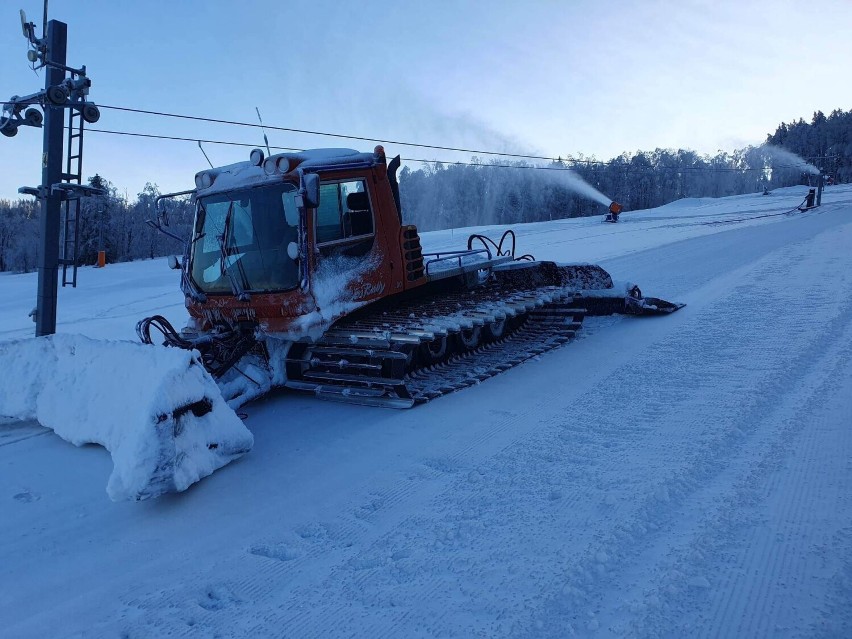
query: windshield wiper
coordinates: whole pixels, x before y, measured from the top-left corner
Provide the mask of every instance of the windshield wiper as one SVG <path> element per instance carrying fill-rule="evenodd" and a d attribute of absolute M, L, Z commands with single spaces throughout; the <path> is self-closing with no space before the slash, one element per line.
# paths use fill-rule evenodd
<path fill-rule="evenodd" d="M 193 229 L 193 236 L 188 243 L 190 247 L 193 245 L 199 240 L 206 236 L 206 234 L 203 230 L 207 213 L 206 208 L 202 202 L 198 203 L 199 214 Z"/>
<path fill-rule="evenodd" d="M 234 264 L 229 263 L 230 256 L 234 254 L 234 250 L 228 248 L 229 233 L 231 226 L 231 220 L 234 204 L 233 199 L 229 205 L 225 218 L 223 234 L 219 237 L 220 249 L 220 272 L 227 275 L 231 284 L 233 294 L 237 297 L 239 301 L 250 301 L 250 296 L 246 291 L 240 279 L 245 279 L 240 265 L 239 277 L 233 273 Z"/>

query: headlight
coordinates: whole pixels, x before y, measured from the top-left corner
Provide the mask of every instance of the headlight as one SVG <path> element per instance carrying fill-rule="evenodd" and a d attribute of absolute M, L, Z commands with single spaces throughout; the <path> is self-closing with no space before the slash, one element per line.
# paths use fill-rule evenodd
<path fill-rule="evenodd" d="M 198 189 L 205 189 L 211 187 L 215 179 L 214 175 L 207 171 L 196 174 L 195 179 L 195 184 Z"/>
<path fill-rule="evenodd" d="M 257 166 L 261 166 L 264 161 L 264 151 L 258 148 L 256 148 L 251 151 L 250 156 L 250 161 L 252 165 Z"/>

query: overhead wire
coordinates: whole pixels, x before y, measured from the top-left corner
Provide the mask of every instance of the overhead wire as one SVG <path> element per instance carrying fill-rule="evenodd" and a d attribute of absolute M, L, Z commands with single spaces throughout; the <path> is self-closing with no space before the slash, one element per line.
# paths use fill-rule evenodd
<path fill-rule="evenodd" d="M 521 160 L 544 160 L 561 166 L 523 166 L 515 164 L 486 164 L 479 162 L 466 162 L 454 160 L 411 158 L 400 158 L 404 161 L 428 164 L 439 163 L 446 165 L 469 166 L 487 166 L 500 168 L 550 170 L 571 170 L 577 165 L 598 166 L 622 168 L 628 172 L 644 172 L 651 173 L 661 170 L 681 172 L 686 171 L 745 172 L 787 168 L 796 169 L 801 167 L 793 165 L 777 165 L 770 167 L 690 166 L 682 166 L 656 165 L 641 167 L 614 161 L 590 160 L 504 152 L 420 143 L 335 133 L 223 119 L 112 105 L 99 105 L 99 108 L 131 113 L 253 128 L 269 129 L 286 132 L 329 137 L 419 148 L 499 157 L 514 158 Z M 90 128 L 89 131 L 119 135 L 148 138 L 247 147 L 256 147 L 256 144 L 145 133 Z M 277 150 L 300 152 L 304 150 L 292 147 L 273 146 Z"/>
<path fill-rule="evenodd" d="M 566 171 L 574 171 L 573 160 L 561 160 L 567 166 L 551 166 L 468 162 L 453 160 L 401 157 L 401 161 L 429 164 L 455 165 L 461 166 L 537 170 Z M 651 174 L 658 170 L 679 171 L 701 171 L 732 172 L 765 171 L 763 167 L 752 167 L 737 168 L 731 167 L 695 166 L 673 167 L 664 165 L 648 166 L 633 166 L 629 164 L 614 164 L 600 161 L 593 164 L 614 168 L 621 168 L 629 172 L 637 172 Z M 95 128 L 87 128 L 86 130 L 92 132 L 125 136 L 209 144 L 214 144 L 252 148 L 257 148 L 258 144 L 239 142 L 147 133 L 123 131 Z M 271 145 L 270 148 L 283 151 L 302 152 L 305 148 L 285 147 Z M 787 168 L 795 169 L 800 167 L 792 165 L 775 165 L 772 169 Z M 580 161 L 589 165 L 591 161 Z"/>
<path fill-rule="evenodd" d="M 257 144 L 246 143 L 230 141 L 214 140 L 201 138 L 176 136 L 113 130 L 94 128 L 86 128 L 86 132 L 92 132 L 134 137 L 148 138 L 187 142 L 225 145 L 256 148 Z M 279 147 L 274 145 L 270 148 L 286 151 L 300 152 L 304 150 L 290 147 Z"/>
<path fill-rule="evenodd" d="M 511 158 L 549 161 L 553 163 L 562 163 L 604 166 L 610 167 L 614 165 L 614 160 L 590 160 L 505 152 L 412 142 L 304 129 L 192 115 L 113 105 L 102 105 L 98 108 L 124 112 L 227 125 L 275 130 L 285 132 L 395 145 L 436 150 Z M 638 169 L 683 171 L 688 170 L 732 172 L 763 171 L 767 168 L 801 168 L 794 165 L 776 165 L 772 167 L 750 167 L 746 168 L 707 166 L 701 167 L 690 166 L 680 167 L 657 165 L 652 167 L 628 167 L 628 169 Z M 198 138 L 182 138 L 175 136 L 158 136 L 150 134 L 100 130 L 100 132 L 136 136 L 197 142 Z M 438 162 L 449 164 L 476 166 L 482 164 L 432 159 L 401 158 L 406 161 L 427 163 Z M 206 143 L 254 147 L 258 145 L 211 140 L 200 140 Z M 513 165 L 498 166 L 498 168 L 546 168 L 560 170 L 563 167 L 520 167 Z M 273 147 L 282 150 L 299 150 L 289 147 Z M 14 103 L 2 102 L 3 105 Z"/>
<path fill-rule="evenodd" d="M 447 146 L 361 136 L 287 127 L 192 115 L 112 105 L 99 105 L 99 108 L 138 114 L 253 128 L 267 129 L 285 132 L 330 137 L 343 139 L 445 151 L 522 159 L 549 161 L 555 163 L 567 162 L 573 164 L 612 166 L 613 161 L 576 159 L 539 155 L 526 154 Z M 706 167 L 675 167 L 659 165 L 649 169 L 681 170 L 707 170 L 736 172 L 749 171 L 762 171 L 766 168 Z M 406 161 L 421 162 L 433 162 L 441 160 L 426 160 L 410 158 L 401 158 Z M 476 165 L 476 163 L 441 161 L 446 164 Z M 771 168 L 800 168 L 791 165 L 787 166 L 779 165 Z M 507 168 L 535 168 L 533 167 L 523 167 L 507 166 Z"/>
<path fill-rule="evenodd" d="M 270 125 L 266 124 L 264 128 L 278 131 L 362 141 L 446 151 L 520 158 L 521 159 L 531 159 L 557 161 L 559 159 L 554 157 L 472 149 L 386 139 L 375 137 L 361 136 Z M 99 108 L 141 114 L 212 123 L 255 128 L 263 128 L 262 124 L 215 118 L 141 109 L 111 105 L 99 105 Z"/>

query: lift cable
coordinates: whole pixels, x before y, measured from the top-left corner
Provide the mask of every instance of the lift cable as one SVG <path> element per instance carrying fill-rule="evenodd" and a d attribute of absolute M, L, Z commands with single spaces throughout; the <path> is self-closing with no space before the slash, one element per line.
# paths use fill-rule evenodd
<path fill-rule="evenodd" d="M 285 132 L 329 137 L 394 145 L 455 152 L 516 158 L 520 159 L 541 160 L 557 163 L 562 162 L 591 165 L 611 166 L 613 161 L 578 159 L 504 152 L 437 145 L 393 140 L 286 127 L 200 116 L 189 115 L 112 105 L 97 105 L 102 109 L 204 122 L 254 128 L 265 128 Z M 764 170 L 763 168 L 741 169 L 730 167 L 654 167 L 672 170 L 706 170 L 729 171 Z M 777 165 L 771 168 L 801 168 L 793 165 Z M 228 144 L 234 143 L 201 140 L 204 142 Z M 827 159 L 823 156 L 803 158 L 804 159 Z M 278 149 L 295 150 L 284 147 L 273 147 Z M 14 103 L 0 102 L 3 106 Z M 425 161 L 411 159 L 407 161 Z M 171 139 L 166 136 L 161 136 L 165 139 Z M 190 141 L 198 141 L 195 137 Z"/>
<path fill-rule="evenodd" d="M 252 148 L 257 148 L 258 144 L 189 137 L 112 130 L 96 128 L 86 128 L 90 132 L 136 137 L 197 143 L 214 144 Z M 644 172 L 650 175 L 659 170 L 678 171 L 700 171 L 735 172 L 766 171 L 764 167 L 757 167 L 735 168 L 731 167 L 695 166 L 673 167 L 663 165 L 643 167 L 626 164 L 620 166 L 602 162 L 593 162 L 602 166 L 622 168 L 629 172 Z M 445 165 L 541 170 L 562 171 L 571 171 L 575 169 L 571 166 L 552 166 L 505 164 L 490 164 L 449 160 L 401 157 L 402 161 L 428 164 L 439 163 Z M 281 147 L 273 145 L 269 147 L 280 151 L 301 152 L 307 150 L 293 147 Z M 792 165 L 775 165 L 772 169 L 786 168 L 795 169 L 800 167 Z M 573 164 L 573 160 L 563 160 L 563 163 Z M 591 161 L 577 161 L 590 165 Z"/>
<path fill-rule="evenodd" d="M 556 161 L 560 159 L 547 156 L 542 156 L 481 150 L 384 139 L 327 132 L 269 125 L 264 128 L 277 131 L 321 136 L 402 146 L 414 147 L 455 152 L 512 157 L 523 159 L 530 159 Z M 99 105 L 99 108 L 133 113 L 166 117 L 220 124 L 257 128 L 263 128 L 261 124 L 182 114 L 133 108 L 111 105 Z M 595 161 L 584 161 L 592 163 L 598 163 Z"/>
<path fill-rule="evenodd" d="M 557 157 L 504 152 L 437 145 L 335 133 L 270 125 L 265 125 L 265 128 L 285 132 L 313 135 L 402 146 L 455 152 L 516 158 L 520 159 L 541 160 L 553 162 L 570 162 L 576 164 L 598 165 L 609 166 L 612 161 L 594 160 L 566 159 Z M 110 105 L 99 105 L 100 108 L 139 114 L 167 117 L 212 123 L 264 129 L 263 124 L 206 117 Z M 740 169 L 728 167 L 721 167 L 713 170 L 721 170 L 740 171 Z M 786 168 L 800 168 L 791 166 Z"/>

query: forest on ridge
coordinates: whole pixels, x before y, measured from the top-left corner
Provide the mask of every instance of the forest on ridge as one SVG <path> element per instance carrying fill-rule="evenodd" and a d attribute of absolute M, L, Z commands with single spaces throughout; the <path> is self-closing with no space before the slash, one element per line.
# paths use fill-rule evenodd
<path fill-rule="evenodd" d="M 766 146 L 750 147 L 709 157 L 690 150 L 659 149 L 624 154 L 603 162 L 591 157 L 566 156 L 548 164 L 473 157 L 468 163 L 428 163 L 415 170 L 406 165 L 399 174 L 403 219 L 423 231 L 490 224 L 512 224 L 604 214 L 606 206 L 572 190 L 567 169 L 573 172 L 603 194 L 623 204 L 627 211 L 656 207 L 684 197 L 722 197 L 811 182 L 815 177 L 776 158 Z M 180 251 L 179 243 L 152 230 L 145 221 L 157 217 L 154 205 L 160 190 L 149 182 L 133 201 L 122 196 L 106 175 L 95 174 L 88 183 L 105 189 L 106 195 L 83 199 L 79 224 L 79 265 L 95 264 L 99 247 L 103 246 L 110 263 L 157 257 Z M 766 139 L 766 144 L 793 152 L 824 171 L 836 184 L 852 182 L 852 111 L 835 110 L 827 116 L 818 110 L 810 122 L 781 123 Z M 26 272 L 36 269 L 40 211 L 40 205 L 30 198 L 0 201 L 0 271 Z M 170 231 L 184 238 L 190 235 L 193 206 L 187 198 L 169 202 Z"/>

